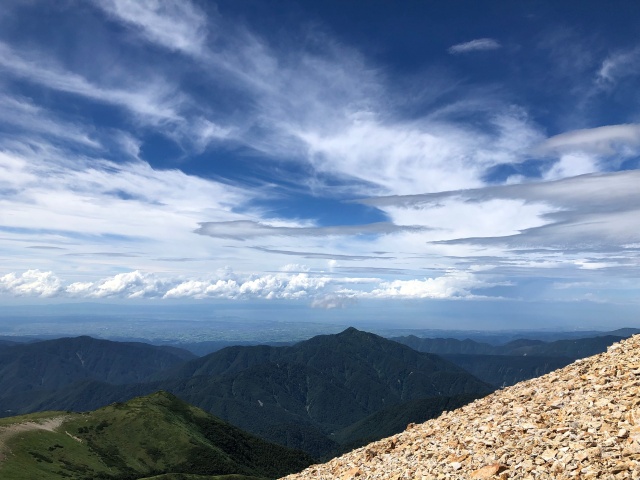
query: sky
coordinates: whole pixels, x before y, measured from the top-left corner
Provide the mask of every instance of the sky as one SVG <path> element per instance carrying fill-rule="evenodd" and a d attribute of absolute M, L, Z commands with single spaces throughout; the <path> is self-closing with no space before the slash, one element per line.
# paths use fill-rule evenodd
<path fill-rule="evenodd" d="M 6 0 L 0 13 L 0 305 L 94 302 L 109 304 L 210 305 L 214 308 L 244 308 L 257 318 L 268 309 L 270 315 L 331 320 L 372 315 L 381 322 L 428 327 L 530 328 L 640 325 L 640 34 L 640 4 L 636 1 L 507 1 L 255 0 L 192 1 L 186 0 Z"/>

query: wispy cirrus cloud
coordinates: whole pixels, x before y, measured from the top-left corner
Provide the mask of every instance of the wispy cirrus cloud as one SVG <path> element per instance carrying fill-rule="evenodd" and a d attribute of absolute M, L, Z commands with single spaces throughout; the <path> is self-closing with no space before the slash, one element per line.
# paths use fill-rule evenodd
<path fill-rule="evenodd" d="M 36 135 L 74 143 L 100 150 L 102 146 L 93 129 L 81 124 L 68 121 L 58 117 L 46 109 L 35 104 L 31 99 L 16 95 L 9 96 L 0 94 L 0 121 L 4 126 L 12 128 L 11 137 L 25 135 L 25 141 L 33 140 Z"/>
<path fill-rule="evenodd" d="M 192 3 L 187 1 L 182 2 L 168 1 L 159 2 L 154 0 L 102 0 L 94 2 L 96 6 L 102 9 L 114 18 L 131 26 L 134 31 L 142 35 L 152 42 L 157 43 L 167 49 L 179 51 L 192 55 L 201 55 L 204 49 L 208 30 L 208 21 L 210 20 L 205 13 Z"/>
<path fill-rule="evenodd" d="M 596 75 L 596 83 L 603 88 L 608 88 L 624 77 L 637 75 L 640 64 L 640 47 L 629 50 L 620 51 L 613 53 L 606 57 Z"/>
<path fill-rule="evenodd" d="M 235 117 L 235 126 L 217 126 L 232 142 L 238 142 L 280 161 L 301 163 L 321 174 L 298 179 L 307 187 L 324 195 L 345 194 L 333 183 L 330 188 L 320 179 L 325 175 L 348 182 L 349 194 L 402 194 L 479 186 L 486 169 L 501 163 L 519 163 L 525 159 L 521 151 L 543 140 L 541 132 L 527 117 L 526 112 L 494 98 L 472 99 L 473 107 L 484 120 L 480 126 L 454 120 L 470 105 L 462 103 L 409 122 L 394 117 L 391 87 L 384 75 L 369 64 L 359 52 L 339 43 L 316 27 L 306 32 L 306 48 L 294 51 L 282 51 L 244 26 L 230 23 L 222 16 L 212 20 L 226 42 L 218 43 L 201 33 L 187 42 L 191 47 L 180 50 L 186 56 L 197 60 L 204 74 L 237 90 L 241 84 L 240 96 L 251 98 L 251 109 Z M 172 1 L 165 10 L 144 3 L 131 12 L 127 1 L 109 3 L 108 14 L 120 23 L 140 25 L 143 40 L 173 52 L 172 42 L 151 33 L 172 20 L 168 10 L 178 8 Z M 460 51 L 496 48 L 500 45 L 493 39 L 479 39 L 460 46 Z M 201 30 L 203 12 L 181 18 L 195 32 Z M 183 41 L 182 33 L 169 31 L 168 38 L 174 37 L 177 44 Z M 116 8 L 119 3 L 127 7 Z"/>
<path fill-rule="evenodd" d="M 127 76 L 127 87 L 101 85 L 94 83 L 81 74 L 68 71 L 56 64 L 55 60 L 44 56 L 36 52 L 19 52 L 5 43 L 0 43 L 0 68 L 9 74 L 48 88 L 89 98 L 96 101 L 117 105 L 133 113 L 141 120 L 157 122 L 177 119 L 176 104 L 182 101 L 181 94 L 160 78 L 150 79 L 135 79 Z"/>
<path fill-rule="evenodd" d="M 0 69 L 15 78 L 27 81 L 43 88 L 74 95 L 99 104 L 115 106 L 127 114 L 134 125 L 156 129 L 168 138 L 197 153 L 203 151 L 210 143 L 234 138 L 234 127 L 219 124 L 216 119 L 208 118 L 206 113 L 188 93 L 181 89 L 178 82 L 161 69 L 152 72 L 146 71 L 140 73 L 104 71 L 73 72 L 58 62 L 55 57 L 37 51 L 16 49 L 4 42 L 0 42 Z M 34 109 L 42 110 L 43 115 L 36 119 L 32 125 L 22 124 L 23 128 L 64 136 L 64 128 L 60 124 L 69 123 L 52 117 L 50 112 L 26 100 L 18 101 L 14 98 L 5 100 L 8 110 L 17 113 L 8 120 L 14 123 L 33 115 Z M 74 139 L 89 144 L 92 140 L 86 137 Z M 78 124 L 69 132 L 77 132 L 82 130 Z"/>
<path fill-rule="evenodd" d="M 460 54 L 472 52 L 477 51 L 483 51 L 496 50 L 501 48 L 501 44 L 497 40 L 489 38 L 479 38 L 481 39 L 476 39 L 466 42 L 457 44 L 449 47 L 448 52 L 452 54 Z"/>

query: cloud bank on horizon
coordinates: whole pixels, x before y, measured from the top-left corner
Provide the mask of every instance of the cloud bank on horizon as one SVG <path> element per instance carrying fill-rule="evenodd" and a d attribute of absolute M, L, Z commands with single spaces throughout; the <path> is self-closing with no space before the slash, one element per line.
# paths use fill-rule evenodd
<path fill-rule="evenodd" d="M 108 0 L 60 5 L 42 1 L 9 1 L 0 18 L 0 302 L 30 302 L 39 299 L 130 299 L 304 302 L 312 307 L 333 308 L 365 302 L 410 300 L 493 301 L 498 315 L 501 301 L 592 302 L 617 306 L 637 305 L 640 272 L 640 44 L 635 33 L 640 11 L 632 2 L 617 9 L 592 4 L 580 13 L 552 2 L 503 6 L 498 16 L 478 2 L 452 5 L 421 4 L 404 10 L 384 2 L 279 2 L 277 6 L 234 2 Z"/>

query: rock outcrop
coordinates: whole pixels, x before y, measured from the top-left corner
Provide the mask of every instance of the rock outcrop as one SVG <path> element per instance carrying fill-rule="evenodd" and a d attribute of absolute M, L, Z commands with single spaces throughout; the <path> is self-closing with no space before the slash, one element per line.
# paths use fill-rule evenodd
<path fill-rule="evenodd" d="M 611 346 L 606 353 L 579 360 L 566 367 L 546 375 L 496 392 L 457 410 L 445 413 L 438 418 L 419 425 L 410 424 L 404 432 L 370 444 L 324 464 L 312 466 L 300 473 L 287 476 L 286 480 L 321 479 L 359 480 L 374 479 L 396 480 L 485 479 L 640 479 L 640 334 Z"/>

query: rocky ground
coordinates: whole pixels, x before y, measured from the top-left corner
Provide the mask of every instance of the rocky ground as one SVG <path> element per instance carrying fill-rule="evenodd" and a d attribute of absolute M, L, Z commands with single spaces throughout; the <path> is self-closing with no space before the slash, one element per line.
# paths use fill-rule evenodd
<path fill-rule="evenodd" d="M 401 480 L 472 479 L 640 479 L 640 335 L 611 346 L 606 353 L 577 361 L 566 367 L 541 377 L 504 389 L 455 411 L 445 413 L 438 418 L 419 425 L 410 424 L 404 432 L 358 449 L 324 464 L 312 466 L 300 473 L 287 476 L 287 480 L 314 479 L 364 480 L 369 479 Z"/>

